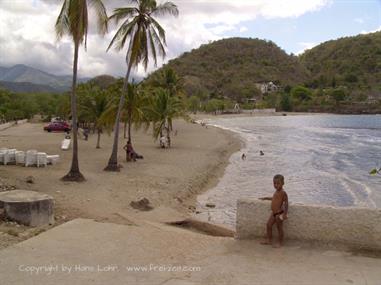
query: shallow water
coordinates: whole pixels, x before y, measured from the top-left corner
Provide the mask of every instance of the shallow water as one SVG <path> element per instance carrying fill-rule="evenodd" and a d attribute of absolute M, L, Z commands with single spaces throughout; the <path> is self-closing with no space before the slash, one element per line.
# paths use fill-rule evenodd
<path fill-rule="evenodd" d="M 245 148 L 231 156 L 229 165 L 217 186 L 198 197 L 199 207 L 202 212 L 199 216 L 214 222 L 234 226 L 235 222 L 236 201 L 240 198 L 256 198 L 266 196 L 271 196 L 273 192 L 272 179 L 274 175 L 279 173 L 285 176 L 285 187 L 291 203 L 318 204 L 337 206 L 345 206 L 381 208 L 381 176 L 369 176 L 369 171 L 373 168 L 381 166 L 381 115 L 307 115 L 305 116 L 281 116 L 225 118 L 210 120 L 206 123 L 234 131 L 238 135 L 242 136 L 246 143 Z M 217 206 L 211 210 L 203 205 L 209 201 Z M 241 159 L 242 152 L 246 154 L 246 160 Z M 262 157 L 259 153 L 260 149 L 265 153 Z"/>

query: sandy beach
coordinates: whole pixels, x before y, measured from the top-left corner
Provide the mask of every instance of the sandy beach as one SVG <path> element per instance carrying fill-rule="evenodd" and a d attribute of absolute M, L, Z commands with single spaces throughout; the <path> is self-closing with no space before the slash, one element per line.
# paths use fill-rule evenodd
<path fill-rule="evenodd" d="M 27 124 L 16 126 L 0 132 L 0 146 L 23 150 L 34 149 L 52 154 L 60 154 L 61 160 L 57 165 L 41 168 L 14 166 L 0 166 L 1 189 L 5 184 L 12 188 L 33 190 L 54 196 L 56 225 L 47 227 L 30 228 L 7 222 L 0 223 L 0 275 L 5 284 L 29 284 L 34 281 L 43 284 L 68 284 L 74 282 L 85 284 L 126 284 L 240 284 L 378 284 L 380 259 L 376 256 L 326 248 L 299 241 L 290 241 L 281 249 L 274 249 L 260 245 L 257 240 L 237 240 L 228 235 L 212 236 L 195 231 L 168 225 L 168 222 L 179 221 L 190 217 L 194 214 L 197 195 L 214 186 L 223 174 L 232 153 L 241 149 L 242 141 L 232 133 L 213 127 L 176 121 L 175 128 L 178 134 L 173 137 L 173 148 L 161 150 L 151 137 L 150 132 L 134 132 L 134 144 L 136 151 L 144 155 L 144 160 L 125 163 L 123 151 L 118 154 L 123 167 L 119 173 L 104 172 L 103 169 L 110 153 L 111 137 L 107 135 L 102 136 L 101 149 L 95 149 L 96 136 L 91 135 L 89 141 L 79 140 L 80 167 L 87 180 L 83 183 L 67 183 L 59 180 L 69 168 L 72 153 L 61 151 L 59 147 L 63 133 L 46 133 L 42 131 L 42 124 Z M 148 199 L 154 208 L 150 211 L 140 211 L 132 208 L 129 203 L 144 197 Z M 53 273 L 32 274 L 25 270 L 38 266 L 45 269 L 52 265 Z M 71 275 L 62 270 L 62 266 L 74 269 Z M 27 176 L 33 176 L 34 183 L 26 183 Z M 120 150 L 124 141 L 121 137 Z"/>
<path fill-rule="evenodd" d="M 190 216 L 194 212 L 196 196 L 213 185 L 223 173 L 231 154 L 240 149 L 241 141 L 230 133 L 213 127 L 206 128 L 199 125 L 177 120 L 174 125 L 177 135 L 172 138 L 173 143 L 171 149 L 160 149 L 157 142 L 153 140 L 150 130 L 133 132 L 133 141 L 135 150 L 145 158 L 136 162 L 125 162 L 125 154 L 122 149 L 126 139 L 120 138 L 119 147 L 119 162 L 123 167 L 119 173 L 111 173 L 103 171 L 111 151 L 112 137 L 106 134 L 102 135 L 101 142 L 101 149 L 96 149 L 96 135 L 90 135 L 89 140 L 79 140 L 79 149 L 80 169 L 88 181 L 81 183 L 67 183 L 59 180 L 68 171 L 71 160 L 71 151 L 60 151 L 60 143 L 64 136 L 62 133 L 48 133 L 43 131 L 43 124 L 35 123 L 28 123 L 10 128 L 0 133 L 0 146 L 22 150 L 34 149 L 52 154 L 60 154 L 60 162 L 56 165 L 44 168 L 24 167 L 12 165 L 6 166 L 0 166 L 0 176 L 5 184 L 12 185 L 16 188 L 37 191 L 51 195 L 55 200 L 55 216 L 57 224 L 77 218 L 90 218 L 99 221 L 107 221 L 116 223 L 127 224 L 142 220 L 166 222 L 182 219 Z M 147 198 L 155 209 L 144 212 L 132 208 L 129 203 L 142 198 Z M 26 182 L 27 176 L 33 176 L 35 183 L 31 184 Z M 8 237 L 6 245 L 11 243 Z"/>

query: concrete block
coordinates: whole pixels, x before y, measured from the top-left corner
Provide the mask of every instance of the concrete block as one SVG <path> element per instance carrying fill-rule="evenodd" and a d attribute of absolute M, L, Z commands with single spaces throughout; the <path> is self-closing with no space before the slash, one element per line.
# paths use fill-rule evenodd
<path fill-rule="evenodd" d="M 284 222 L 285 238 L 290 239 L 313 241 L 329 243 L 343 244 L 358 248 L 376 249 L 381 251 L 381 209 L 376 209 L 345 207 L 335 208 L 337 207 L 291 204 L 289 207 L 289 218 Z M 250 199 L 240 199 L 237 203 L 236 237 L 239 239 L 248 239 L 256 237 L 265 237 L 266 223 L 271 213 L 270 206 L 271 201 L 265 201 Z M 274 225 L 272 233 L 276 234 L 276 228 Z"/>
<path fill-rule="evenodd" d="M 0 207 L 4 207 L 5 216 L 9 219 L 25 225 L 34 227 L 54 223 L 54 216 L 53 211 L 54 201 L 52 197 L 48 195 L 32 191 L 18 190 L 13 190 L 0 193 Z"/>

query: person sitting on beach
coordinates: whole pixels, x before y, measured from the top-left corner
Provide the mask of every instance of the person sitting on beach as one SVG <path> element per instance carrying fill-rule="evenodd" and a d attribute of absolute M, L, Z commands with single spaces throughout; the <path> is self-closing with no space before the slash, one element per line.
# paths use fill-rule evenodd
<path fill-rule="evenodd" d="M 143 159 L 143 156 L 136 153 L 134 150 L 130 141 L 127 141 L 127 143 L 123 148 L 126 152 L 126 161 L 131 161 L 132 159 L 135 163 L 136 161 L 136 159 Z"/>
<path fill-rule="evenodd" d="M 288 207 L 288 198 L 287 193 L 283 190 L 284 180 L 284 175 L 276 174 L 273 179 L 273 185 L 276 190 L 272 197 L 264 197 L 259 199 L 264 200 L 271 200 L 271 213 L 267 223 L 267 239 L 260 243 L 263 244 L 268 245 L 272 244 L 272 226 L 276 223 L 278 231 L 279 239 L 279 243 L 273 247 L 278 247 L 282 246 L 283 242 L 284 235 L 283 230 L 283 220 L 287 219 Z"/>
<path fill-rule="evenodd" d="M 83 132 L 84 140 L 87 141 L 88 141 L 89 131 L 89 129 L 87 128 L 83 128 Z"/>
<path fill-rule="evenodd" d="M 246 160 L 246 154 L 244 152 L 241 157 L 242 160 Z"/>
<path fill-rule="evenodd" d="M 161 148 L 165 148 L 168 147 L 168 142 L 166 137 L 165 136 L 161 136 L 160 139 L 160 146 Z"/>

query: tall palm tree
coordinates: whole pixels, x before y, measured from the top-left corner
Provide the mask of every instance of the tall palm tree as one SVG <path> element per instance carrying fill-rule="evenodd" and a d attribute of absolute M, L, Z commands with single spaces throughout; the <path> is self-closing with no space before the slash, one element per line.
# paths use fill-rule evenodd
<path fill-rule="evenodd" d="M 173 97 L 175 96 L 184 97 L 184 79 L 177 74 L 172 68 L 166 67 L 159 72 L 154 75 L 151 82 L 151 86 L 164 88 L 164 89 L 168 90 L 171 96 Z"/>
<path fill-rule="evenodd" d="M 130 73 L 132 68 L 138 66 L 141 62 L 146 70 L 147 69 L 149 58 L 149 54 L 151 54 L 156 67 L 158 52 L 164 59 L 165 55 L 165 50 L 164 46 L 166 45 L 165 32 L 155 18 L 157 16 L 168 15 L 166 14 L 177 16 L 178 12 L 177 6 L 171 2 L 166 2 L 157 6 L 156 0 L 129 0 L 134 6 L 132 7 L 118 8 L 114 10 L 114 14 L 109 18 L 117 23 L 123 19 L 123 22 L 110 43 L 108 50 L 113 46 L 118 50 L 122 50 L 128 40 L 129 42 L 126 57 L 127 69 L 121 94 L 115 121 L 114 130 L 114 139 L 112 151 L 108 164 L 104 170 L 109 171 L 119 171 L 118 160 L 117 162 L 119 131 L 119 125 L 125 98 L 125 94 L 127 90 Z"/>
<path fill-rule="evenodd" d="M 98 29 L 103 35 L 107 30 L 107 15 L 106 10 L 101 0 L 63 0 L 63 5 L 55 25 L 56 33 L 59 40 L 65 35 L 69 35 L 72 39 L 74 44 L 73 81 L 72 81 L 71 104 L 72 125 L 73 135 L 73 153 L 71 167 L 67 175 L 66 175 L 61 179 L 65 181 L 76 181 L 78 182 L 86 180 L 79 170 L 78 153 L 77 122 L 76 89 L 78 62 L 79 46 L 84 43 L 86 49 L 88 26 L 88 6 L 93 7 L 97 15 Z"/>
<path fill-rule="evenodd" d="M 185 113 L 181 100 L 177 97 L 172 97 L 169 92 L 169 91 L 161 88 L 157 88 L 155 96 L 151 97 L 151 102 L 146 108 L 145 112 L 147 113 L 148 118 L 152 121 L 153 129 L 153 135 L 155 139 L 163 136 L 164 130 L 166 133 L 168 144 L 170 146 L 171 139 L 170 138 L 170 132 L 172 131 L 172 127 L 173 119 L 181 117 L 187 119 L 188 117 Z"/>

